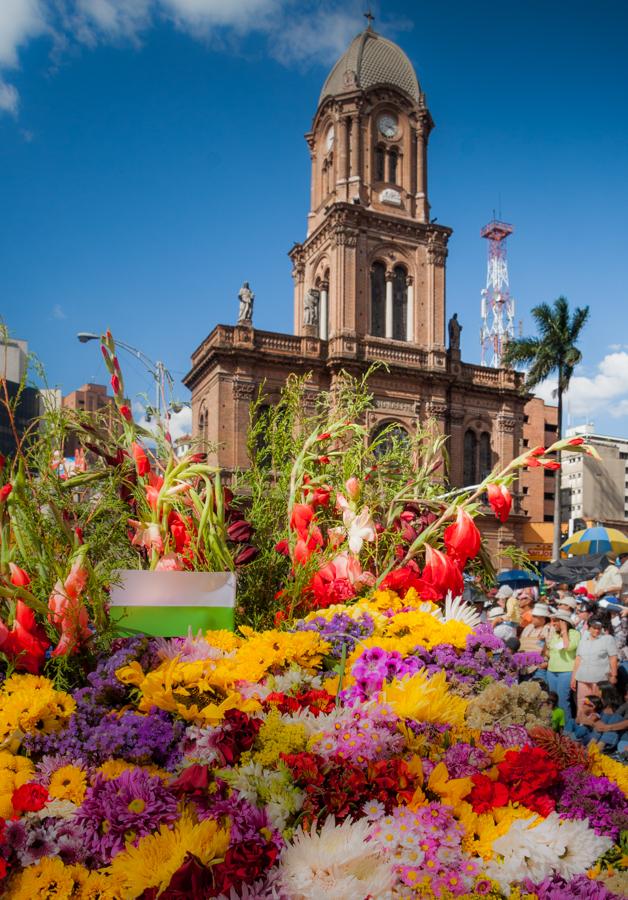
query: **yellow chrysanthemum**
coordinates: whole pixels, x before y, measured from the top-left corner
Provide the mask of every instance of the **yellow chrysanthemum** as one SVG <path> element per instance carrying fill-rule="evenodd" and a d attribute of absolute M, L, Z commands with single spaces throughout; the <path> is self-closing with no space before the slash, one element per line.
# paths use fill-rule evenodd
<path fill-rule="evenodd" d="M 436 645 L 445 643 L 450 644 L 459 649 L 464 649 L 466 645 L 466 638 L 472 631 L 471 627 L 460 621 L 452 620 L 445 622 L 441 621 L 429 612 L 423 610 L 403 612 L 398 614 L 391 619 L 384 632 L 384 636 L 407 637 L 412 637 L 413 646 L 420 645 L 430 649 Z"/>
<path fill-rule="evenodd" d="M 241 645 L 242 641 L 237 635 L 230 631 L 222 629 L 223 630 L 211 630 L 206 632 L 205 637 L 205 641 L 212 646 L 225 652 L 232 652 Z"/>
<path fill-rule="evenodd" d="M 124 881 L 114 877 L 102 870 L 90 871 L 80 866 L 74 866 L 74 876 L 78 884 L 77 895 L 78 900 L 120 900 L 124 896 Z"/>
<path fill-rule="evenodd" d="M 57 769 L 50 778 L 48 792 L 51 797 L 62 800 L 68 800 L 74 803 L 78 806 L 83 802 L 87 786 L 87 780 L 85 771 L 77 766 L 69 764 Z"/>
<path fill-rule="evenodd" d="M 188 852 L 197 857 L 203 865 L 210 866 L 222 860 L 229 845 L 229 831 L 218 827 L 217 823 L 210 818 L 196 824 L 184 814 L 171 830 L 163 824 L 159 831 L 141 838 L 136 847 L 128 844 L 125 850 L 116 855 L 107 871 L 112 877 L 125 884 L 125 896 L 138 897 L 147 889 L 157 888 L 159 892 L 165 890 L 174 874 L 182 864 Z"/>
<path fill-rule="evenodd" d="M 44 857 L 40 862 L 24 869 L 11 880 L 8 895 L 14 900 L 65 900 L 75 895 L 76 881 L 74 875 L 75 866 L 67 866 L 57 857 Z"/>
<path fill-rule="evenodd" d="M 618 785 L 626 797 L 628 795 L 628 766 L 612 759 L 603 753 L 597 743 L 594 742 L 589 745 L 589 769 L 595 776 L 604 776 Z"/>
<path fill-rule="evenodd" d="M 25 675 L 13 675 L 5 681 L 0 692 L 0 747 L 17 750 L 24 734 L 38 731 L 48 733 L 59 729 L 76 708 L 75 700 L 67 693 L 55 689 L 53 683 L 47 678 L 27 674 Z"/>
<path fill-rule="evenodd" d="M 380 695 L 382 702 L 390 706 L 395 713 L 402 718 L 409 718 L 424 722 L 435 722 L 443 724 L 463 725 L 467 702 L 449 691 L 444 671 L 429 677 L 423 668 L 413 676 L 394 681 L 385 685 Z"/>

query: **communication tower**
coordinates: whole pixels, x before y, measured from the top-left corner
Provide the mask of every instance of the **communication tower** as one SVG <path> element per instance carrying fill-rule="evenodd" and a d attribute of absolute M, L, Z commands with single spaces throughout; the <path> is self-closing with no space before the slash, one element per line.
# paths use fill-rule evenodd
<path fill-rule="evenodd" d="M 515 303 L 509 292 L 509 283 L 506 240 L 514 230 L 512 225 L 494 219 L 481 229 L 481 236 L 489 241 L 486 287 L 481 291 L 481 310 L 482 324 L 480 333 L 481 345 L 481 364 L 487 366 L 500 367 L 505 345 L 515 334 Z"/>

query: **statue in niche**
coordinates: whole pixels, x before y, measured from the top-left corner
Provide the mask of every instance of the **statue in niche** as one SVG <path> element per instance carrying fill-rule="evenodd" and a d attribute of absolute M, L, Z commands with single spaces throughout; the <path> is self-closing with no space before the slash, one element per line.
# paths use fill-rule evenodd
<path fill-rule="evenodd" d="M 255 295 L 251 290 L 248 282 L 245 281 L 242 286 L 238 294 L 239 302 L 239 311 L 237 324 L 250 325 L 252 324 L 253 307 Z"/>
<path fill-rule="evenodd" d="M 315 326 L 319 324 L 319 313 L 320 291 L 312 288 L 306 292 L 304 300 L 303 319 L 303 324 Z"/>
<path fill-rule="evenodd" d="M 458 320 L 457 313 L 454 313 L 453 317 L 449 321 L 448 325 L 449 343 L 449 349 L 460 351 L 460 339 L 462 328 Z"/>

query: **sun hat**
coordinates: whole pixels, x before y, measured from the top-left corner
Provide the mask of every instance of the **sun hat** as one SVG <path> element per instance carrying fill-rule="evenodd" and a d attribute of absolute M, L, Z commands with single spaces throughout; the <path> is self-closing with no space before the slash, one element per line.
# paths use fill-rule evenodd
<path fill-rule="evenodd" d="M 572 596 L 568 595 L 560 598 L 556 601 L 558 605 L 567 605 L 570 609 L 575 610 L 579 602 Z"/>
<path fill-rule="evenodd" d="M 572 624 L 572 620 L 570 615 L 566 612 L 558 610 L 550 612 L 550 618 L 557 619 L 564 621 L 569 624 Z"/>
<path fill-rule="evenodd" d="M 496 599 L 502 600 L 506 600 L 510 598 L 513 594 L 512 588 L 508 585 L 502 585 L 499 589 L 495 595 Z"/>
<path fill-rule="evenodd" d="M 499 606 L 495 606 L 490 609 L 487 614 L 489 619 L 492 619 L 504 616 L 504 610 Z"/>
<path fill-rule="evenodd" d="M 531 612 L 532 616 L 542 616 L 546 618 L 550 618 L 550 612 L 549 608 L 546 604 L 536 603 Z"/>

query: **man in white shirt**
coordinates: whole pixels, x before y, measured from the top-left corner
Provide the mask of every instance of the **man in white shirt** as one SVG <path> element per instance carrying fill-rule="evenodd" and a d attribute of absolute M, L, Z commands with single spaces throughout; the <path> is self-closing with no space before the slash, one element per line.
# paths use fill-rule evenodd
<path fill-rule="evenodd" d="M 506 622 L 505 613 L 504 609 L 500 606 L 495 606 L 490 609 L 488 613 L 488 621 L 491 625 L 496 636 L 505 642 L 511 638 L 516 638 L 517 634 L 516 628 Z"/>

